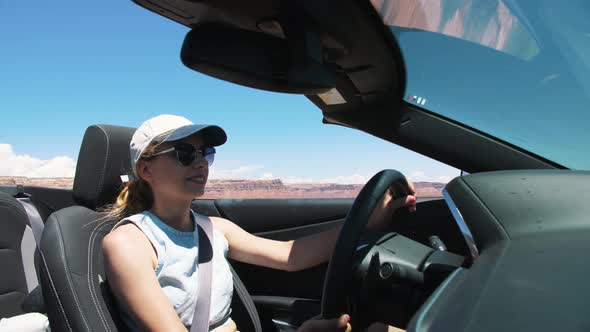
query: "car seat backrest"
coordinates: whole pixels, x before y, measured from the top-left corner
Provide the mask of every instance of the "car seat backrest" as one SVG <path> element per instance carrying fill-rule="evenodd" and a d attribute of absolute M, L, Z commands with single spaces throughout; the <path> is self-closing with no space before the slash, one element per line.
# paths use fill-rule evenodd
<path fill-rule="evenodd" d="M 41 260 L 41 281 L 44 298 L 52 331 L 105 331 L 110 332 L 126 330 L 119 318 L 118 310 L 107 286 L 103 266 L 102 239 L 109 232 L 116 221 L 106 219 L 103 214 L 94 211 L 105 204 L 113 203 L 122 182 L 119 175 L 128 173 L 130 163 L 129 150 L 129 143 L 134 132 L 133 128 L 103 125 L 96 125 L 88 128 L 84 136 L 78 159 L 74 185 L 74 200 L 81 205 L 69 207 L 55 212 L 47 220 L 40 246 Z"/>
<path fill-rule="evenodd" d="M 32 231 L 28 223 L 28 217 L 22 205 L 13 197 L 5 193 L 0 192 L 0 313 L 0 318 L 11 317 L 22 313 L 21 304 L 26 295 L 37 285 L 37 279 L 34 264 L 34 253 L 36 246 Z"/>
<path fill-rule="evenodd" d="M 129 144 L 135 128 L 107 125 L 94 125 L 87 128 L 79 153 L 73 187 L 73 192 L 75 203 L 93 210 L 106 204 L 113 203 L 122 184 L 121 175 L 128 174 L 130 169 L 130 159 Z"/>

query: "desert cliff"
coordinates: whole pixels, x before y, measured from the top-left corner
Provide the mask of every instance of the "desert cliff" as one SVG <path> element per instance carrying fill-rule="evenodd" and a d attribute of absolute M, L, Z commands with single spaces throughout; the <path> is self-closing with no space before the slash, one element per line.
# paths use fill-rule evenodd
<path fill-rule="evenodd" d="M 217 180 L 213 179 L 208 181 L 206 189 L 206 194 L 201 198 L 246 198 L 346 198 L 355 197 L 364 186 L 360 184 L 313 183 L 283 183 L 280 179 L 262 180 Z M 34 186 L 49 187 L 67 189 L 72 189 L 73 185 L 73 178 L 36 178 L 20 177 L 0 176 L 0 186 L 15 186 L 19 184 L 27 186 Z M 436 182 L 414 182 L 419 197 L 441 197 L 441 191 L 445 184 Z"/>

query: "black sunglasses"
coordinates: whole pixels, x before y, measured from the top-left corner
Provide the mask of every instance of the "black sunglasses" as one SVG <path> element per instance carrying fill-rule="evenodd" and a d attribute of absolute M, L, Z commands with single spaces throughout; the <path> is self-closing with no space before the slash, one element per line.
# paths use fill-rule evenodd
<path fill-rule="evenodd" d="M 179 143 L 168 149 L 151 154 L 149 157 L 155 156 L 172 152 L 175 152 L 178 163 L 182 166 L 186 167 L 192 165 L 197 159 L 204 158 L 207 162 L 210 167 L 213 163 L 216 150 L 212 147 L 203 147 L 202 149 L 198 149 L 194 146 L 190 144 L 186 143 Z"/>

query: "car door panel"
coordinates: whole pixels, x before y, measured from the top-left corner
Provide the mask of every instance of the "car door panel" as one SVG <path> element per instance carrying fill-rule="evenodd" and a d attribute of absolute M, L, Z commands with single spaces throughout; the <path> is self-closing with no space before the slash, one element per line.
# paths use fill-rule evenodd
<path fill-rule="evenodd" d="M 293 239 L 312 234 L 337 226 L 342 221 L 352 204 L 353 199 L 230 199 L 218 200 L 195 200 L 192 205 L 196 212 L 228 218 L 247 231 L 263 237 L 279 240 Z M 236 262 L 231 262 L 252 295 L 278 296 L 311 299 L 320 299 L 324 277 L 327 264 L 301 271 L 289 272 L 277 270 Z"/>
<path fill-rule="evenodd" d="M 193 209 L 197 212 L 205 214 L 224 217 L 231 220 L 244 229 L 261 237 L 278 240 L 289 240 L 324 231 L 337 226 L 343 221 L 353 201 L 352 199 L 232 199 L 223 199 L 219 200 L 194 200 Z M 287 331 L 289 325 L 296 325 L 320 313 L 320 301 L 327 265 L 325 264 L 301 271 L 289 272 L 231 261 L 232 265 L 248 289 L 258 309 L 264 330 L 273 331 L 276 327 L 280 331 Z"/>
<path fill-rule="evenodd" d="M 233 221 L 249 232 L 254 233 L 276 230 L 312 224 L 344 218 L 354 199 L 220 199 L 215 201 L 215 205 L 221 216 Z"/>

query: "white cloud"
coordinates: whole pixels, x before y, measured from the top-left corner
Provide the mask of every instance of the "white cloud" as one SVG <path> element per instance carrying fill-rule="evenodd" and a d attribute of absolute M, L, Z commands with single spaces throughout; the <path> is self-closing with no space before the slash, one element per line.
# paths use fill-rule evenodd
<path fill-rule="evenodd" d="M 294 177 L 280 178 L 285 183 L 325 183 L 348 184 L 363 184 L 367 183 L 374 174 L 367 175 L 353 174 L 355 175 L 342 176 L 338 176 L 330 178 L 326 178 L 318 180 L 314 180 L 310 178 L 298 177 Z M 436 177 L 432 176 L 428 176 L 422 171 L 418 170 L 411 173 L 408 177 L 411 181 L 416 182 L 435 182 L 448 183 L 454 178 L 450 176 L 440 176 Z"/>
<path fill-rule="evenodd" d="M 267 180 L 274 179 L 273 174 L 271 173 L 264 173 L 261 179 L 263 180 Z"/>
<path fill-rule="evenodd" d="M 339 176 L 331 178 L 324 179 L 319 181 L 314 181 L 312 182 L 326 183 L 349 184 L 363 184 L 367 183 L 374 174 L 368 175 L 363 175 L 356 174 L 348 176 Z M 447 183 L 452 180 L 452 177 L 446 176 L 433 177 L 426 175 L 423 171 L 417 170 L 418 171 L 411 172 L 408 176 L 409 179 L 414 182 L 438 182 Z"/>
<path fill-rule="evenodd" d="M 60 156 L 47 160 L 39 159 L 25 154 L 21 155 L 16 154 L 10 144 L 0 144 L 0 176 L 15 176 L 38 177 L 74 177 L 75 171 L 75 160 L 66 156 Z"/>
<path fill-rule="evenodd" d="M 238 179 L 251 178 L 254 176 L 250 173 L 265 167 L 261 165 L 244 165 L 246 166 L 241 166 L 237 168 L 229 169 L 219 169 L 213 166 L 210 170 L 210 179 Z"/>
<path fill-rule="evenodd" d="M 279 179 L 284 183 L 288 184 L 319 183 L 354 184 L 365 184 L 374 174 L 363 175 L 359 174 L 336 176 L 328 178 L 319 179 L 310 177 L 300 176 L 276 176 L 275 173 L 270 172 L 262 165 L 243 165 L 232 168 L 219 168 L 219 166 L 210 168 L 210 179 L 235 179 L 262 180 Z M 454 177 L 448 176 L 432 176 L 421 170 L 415 170 L 407 174 L 409 179 L 415 182 L 438 182 L 447 183 Z"/>
<path fill-rule="evenodd" d="M 450 182 L 453 178 L 449 176 L 442 176 L 438 177 L 436 182 L 439 182 L 446 183 Z"/>
<path fill-rule="evenodd" d="M 424 171 L 417 170 L 412 172 L 408 175 L 408 178 L 412 181 L 416 182 L 429 181 L 426 176 L 424 172 Z"/>
<path fill-rule="evenodd" d="M 295 183 L 299 184 L 304 183 L 312 183 L 316 182 L 314 181 L 310 178 L 301 177 L 297 177 L 289 176 L 290 177 L 281 178 L 282 182 L 285 183 Z"/>
<path fill-rule="evenodd" d="M 425 171 L 418 170 L 411 172 L 408 176 L 409 179 L 414 182 L 438 182 L 447 183 L 451 181 L 453 177 L 447 176 L 441 176 L 435 177 L 427 175 L 426 175 Z"/>
<path fill-rule="evenodd" d="M 320 183 L 327 183 L 348 184 L 365 184 L 371 177 L 372 176 L 368 176 L 355 174 L 356 175 L 344 176 L 340 176 L 321 180 Z"/>

